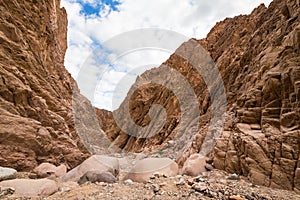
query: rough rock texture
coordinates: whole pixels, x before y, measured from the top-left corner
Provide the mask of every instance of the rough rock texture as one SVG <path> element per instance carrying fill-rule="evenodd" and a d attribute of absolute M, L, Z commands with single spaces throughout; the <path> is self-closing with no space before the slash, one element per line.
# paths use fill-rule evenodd
<path fill-rule="evenodd" d="M 98 182 L 113 183 L 117 182 L 117 178 L 111 173 L 110 172 L 98 171 L 88 171 L 79 179 L 78 184 L 82 184 L 88 182 L 94 183 Z"/>
<path fill-rule="evenodd" d="M 58 187 L 56 182 L 52 180 L 46 179 L 40 179 L 36 180 L 28 179 L 16 179 L 12 180 L 9 180 L 0 182 L 0 187 L 5 187 L 14 188 L 15 192 L 14 193 L 15 195 L 26 196 L 31 196 L 29 197 L 36 196 L 48 196 L 58 191 Z"/>
<path fill-rule="evenodd" d="M 33 173 L 35 173 L 38 179 L 39 178 L 43 178 L 54 179 L 64 176 L 66 174 L 67 170 L 66 166 L 62 164 L 62 165 L 56 167 L 56 166 L 49 163 L 43 163 L 41 164 L 35 168 L 34 167 Z"/>
<path fill-rule="evenodd" d="M 14 169 L 10 168 L 0 167 L 0 181 L 4 180 L 11 179 L 15 178 L 16 176 L 17 171 Z"/>
<path fill-rule="evenodd" d="M 136 164 L 130 171 L 131 172 L 127 173 L 123 180 L 125 180 L 129 179 L 136 182 L 147 182 L 151 176 L 156 173 L 160 174 L 164 174 L 166 176 L 176 176 L 178 173 L 178 167 L 177 163 L 172 160 L 168 158 L 146 158 L 148 159 L 139 160 Z"/>
<path fill-rule="evenodd" d="M 207 171 L 205 167 L 206 163 L 207 157 L 200 156 L 198 153 L 190 156 L 185 162 L 182 168 L 182 174 L 192 176 L 197 176 L 202 173 Z"/>
<path fill-rule="evenodd" d="M 65 163 L 70 167 L 74 167 L 88 156 L 76 133 L 75 128 L 72 110 L 72 96 L 73 90 L 78 92 L 76 84 L 64 67 L 64 57 L 67 46 L 66 40 L 67 26 L 67 19 L 65 9 L 60 7 L 60 0 L 47 1 L 25 0 L 0 0 L 0 7 L 0 105 L 0 166 L 7 166 L 12 167 L 18 170 L 27 170 L 32 169 L 40 163 L 45 162 L 49 162 L 57 165 L 61 163 Z"/>
<path fill-rule="evenodd" d="M 247 176 L 253 183 L 274 187 L 299 190 L 299 186 L 297 174 L 299 170 L 300 128 L 300 100 L 299 96 L 300 64 L 299 40 L 297 39 L 300 25 L 300 7 L 299 2 L 290 0 L 280 1 L 275 0 L 268 9 L 262 6 L 257 9 L 248 17 L 239 17 L 217 25 L 203 42 L 206 48 L 211 52 L 214 59 L 221 70 L 227 90 L 229 106 L 227 125 L 214 151 L 214 163 L 217 168 Z M 228 29 L 233 31 L 230 35 L 226 35 Z M 222 36 L 227 39 L 221 45 Z M 224 51 L 221 55 L 219 51 Z"/>
<path fill-rule="evenodd" d="M 119 172 L 119 162 L 117 158 L 100 155 L 94 155 L 89 158 L 63 176 L 60 180 L 64 182 L 72 181 L 76 182 L 86 173 L 90 171 L 99 171 L 112 173 L 114 176 L 118 176 Z"/>
<path fill-rule="evenodd" d="M 197 40 L 193 39 L 181 46 L 177 51 L 186 51 L 192 55 L 194 49 L 189 49 L 189 43 L 196 41 L 204 47 L 210 54 L 222 76 L 226 90 L 227 100 L 227 111 L 224 129 L 217 138 L 217 143 L 212 154 L 215 167 L 246 176 L 254 183 L 279 188 L 300 190 L 300 63 L 300 6 L 299 1 L 291 0 L 274 0 L 267 9 L 263 4 L 257 8 L 249 15 L 244 15 L 226 19 L 215 26 L 205 39 Z M 129 111 L 134 122 L 144 127 L 150 123 L 149 110 L 153 104 L 159 104 L 165 107 L 168 117 L 162 130 L 156 135 L 147 139 L 128 135 L 119 128 L 115 122 L 112 114 L 105 111 L 97 110 L 100 124 L 110 139 L 118 147 L 131 151 L 149 151 L 153 149 L 161 149 L 160 155 L 167 151 L 169 147 L 167 141 L 175 137 L 181 117 L 178 100 L 172 91 L 151 83 L 138 88 L 134 85 L 126 98 L 124 102 L 129 104 Z M 192 87 L 197 97 L 201 114 L 199 131 L 192 122 L 188 128 L 193 136 L 192 141 L 183 143 L 184 147 L 179 146 L 181 151 L 176 155 L 178 163 L 181 167 L 189 156 L 200 151 L 209 124 L 211 105 L 207 88 L 203 80 L 190 63 L 175 53 L 164 64 L 183 74 Z M 163 71 L 162 67 L 147 71 L 137 79 L 137 83 L 141 80 L 160 75 Z M 169 81 L 174 77 L 168 77 L 165 82 Z"/>

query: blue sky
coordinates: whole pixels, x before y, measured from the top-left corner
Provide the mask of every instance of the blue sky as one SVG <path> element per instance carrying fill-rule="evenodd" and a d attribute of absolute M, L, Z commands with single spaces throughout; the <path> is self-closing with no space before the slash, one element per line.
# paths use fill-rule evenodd
<path fill-rule="evenodd" d="M 105 14 L 110 15 L 108 14 L 112 11 L 119 11 L 118 8 L 118 7 L 121 3 L 119 1 L 115 0 L 104 0 L 92 2 L 93 3 L 86 1 L 80 0 L 76 1 L 82 5 L 82 9 L 80 13 L 81 14 L 87 16 L 92 16 L 96 15 L 98 17 L 104 17 L 106 16 L 101 16 L 101 11 L 106 9 L 106 6 L 110 7 L 109 8 L 109 12 Z"/>
<path fill-rule="evenodd" d="M 176 32 L 189 38 L 203 38 L 217 22 L 222 20 L 227 17 L 232 17 L 241 14 L 248 14 L 261 3 L 269 4 L 272 0 L 214 0 L 212 4 L 210 0 L 117 0 L 61 0 L 61 6 L 66 8 L 68 15 L 68 47 L 65 59 L 65 65 L 75 79 L 78 79 L 78 74 L 82 73 L 83 66 L 90 66 L 89 72 L 93 75 L 83 74 L 87 77 L 85 82 L 79 84 L 82 93 L 86 95 L 96 107 L 112 110 L 118 107 L 118 103 L 113 105 L 112 100 L 115 93 L 116 86 L 126 77 L 127 82 L 124 86 L 124 90 L 118 92 L 119 103 L 124 99 L 130 86 L 135 80 L 138 74 L 136 69 L 146 65 L 145 70 L 152 67 L 158 66 L 167 59 L 172 52 L 162 51 L 157 49 L 138 51 L 134 51 L 116 59 L 117 53 L 103 47 L 104 43 L 118 35 L 128 31 L 144 28 L 157 28 L 169 30 Z M 93 55 L 93 52 L 101 47 L 105 56 Z M 91 91 L 90 85 L 95 84 L 95 80 L 97 83 L 96 91 Z M 89 82 L 93 79 L 93 83 Z"/>

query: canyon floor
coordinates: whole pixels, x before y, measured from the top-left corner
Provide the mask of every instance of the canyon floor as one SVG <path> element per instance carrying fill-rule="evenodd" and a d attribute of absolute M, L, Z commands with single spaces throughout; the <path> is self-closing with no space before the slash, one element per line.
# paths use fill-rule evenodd
<path fill-rule="evenodd" d="M 69 185 L 62 186 L 60 191 L 46 198 L 40 197 L 23 197 L 12 195 L 1 196 L 5 199 L 9 200 L 16 199 L 20 200 L 35 199 L 51 200 L 60 199 L 87 200 L 101 199 L 118 200 L 140 199 L 147 200 L 153 200 L 164 199 L 168 200 L 179 199 L 188 199 L 193 200 L 199 199 L 242 200 L 295 200 L 300 199 L 300 194 L 290 191 L 274 189 L 255 185 L 249 182 L 246 177 L 241 177 L 237 180 L 231 180 L 234 175 L 218 170 L 213 170 L 213 171 L 205 173 L 197 177 L 182 176 L 170 177 L 154 176 L 146 183 L 127 182 L 121 181 L 113 184 L 103 183 L 86 183 L 80 186 Z M 18 173 L 18 178 L 28 178 L 28 173 Z"/>

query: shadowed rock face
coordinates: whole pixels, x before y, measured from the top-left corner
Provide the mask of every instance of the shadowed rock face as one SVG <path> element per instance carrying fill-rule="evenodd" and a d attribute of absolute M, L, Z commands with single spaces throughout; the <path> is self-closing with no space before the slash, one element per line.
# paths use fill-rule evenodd
<path fill-rule="evenodd" d="M 227 19 L 216 24 L 205 39 L 192 41 L 196 41 L 204 47 L 210 54 L 222 76 L 226 90 L 227 100 L 227 110 L 224 128 L 217 139 L 217 143 L 211 155 L 214 159 L 214 167 L 246 176 L 256 184 L 282 188 L 300 190 L 300 161 L 299 157 L 300 147 L 300 59 L 299 47 L 300 6 L 298 1 L 290 0 L 274 0 L 268 8 L 262 5 L 257 8 L 249 15 L 243 15 Z M 100 124 L 112 142 L 125 150 L 134 151 L 150 151 L 163 148 L 167 154 L 167 141 L 172 139 L 176 134 L 180 120 L 180 109 L 177 98 L 172 92 L 161 86 L 148 84 L 136 90 L 135 85 L 131 88 L 131 96 L 126 97 L 124 103 L 129 104 L 129 111 L 134 122 L 139 125 L 148 125 L 150 120 L 148 112 L 152 104 L 159 104 L 165 107 L 168 116 L 165 125 L 158 135 L 145 139 L 131 136 L 123 132 L 114 121 L 112 113 L 97 109 Z M 193 135 L 192 142 L 187 143 L 182 140 L 184 145 L 177 154 L 177 161 L 181 167 L 189 156 L 200 151 L 205 136 L 207 131 L 210 118 L 210 98 L 204 81 L 191 64 L 175 53 L 163 64 L 180 72 L 189 82 L 197 96 L 201 114 L 199 131 L 191 121 L 189 128 Z M 161 74 L 163 70 L 162 66 L 146 72 L 138 78 L 137 82 L 148 77 Z M 179 47 L 179 51 L 184 50 L 193 55 L 193 49 L 188 48 L 188 42 Z"/>
<path fill-rule="evenodd" d="M 64 8 L 60 8 L 60 0 L 47 1 L 25 0 L 0 0 L 0 7 L 0 91 L 0 166 L 9 166 L 19 170 L 26 170 L 33 169 L 38 163 L 49 162 L 54 164 L 65 163 L 70 167 L 74 167 L 87 157 L 87 152 L 80 142 L 75 130 L 72 109 L 72 96 L 73 90 L 78 91 L 75 83 L 63 65 L 65 52 L 67 47 L 66 39 L 67 27 L 67 16 Z"/>

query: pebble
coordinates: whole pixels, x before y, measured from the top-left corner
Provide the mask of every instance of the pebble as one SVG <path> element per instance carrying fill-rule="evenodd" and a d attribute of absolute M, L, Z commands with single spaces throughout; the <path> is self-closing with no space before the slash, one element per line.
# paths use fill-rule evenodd
<path fill-rule="evenodd" d="M 195 191 L 199 192 L 203 192 L 207 190 L 208 189 L 205 183 L 195 183 L 192 187 Z"/>
<path fill-rule="evenodd" d="M 176 186 L 180 186 L 185 185 L 185 181 L 184 178 L 180 178 L 180 180 L 174 184 L 178 185 Z"/>
<path fill-rule="evenodd" d="M 188 185 L 192 186 L 194 184 L 194 180 L 195 179 L 191 178 L 187 180 Z"/>
<path fill-rule="evenodd" d="M 158 184 L 160 185 L 158 186 L 162 187 L 167 185 L 167 183 L 165 182 L 163 182 Z"/>
<path fill-rule="evenodd" d="M 205 182 L 205 178 L 204 180 L 201 176 L 198 176 L 195 178 L 196 182 Z"/>
<path fill-rule="evenodd" d="M 170 140 L 166 143 L 170 146 L 173 146 L 175 142 L 172 140 Z"/>
<path fill-rule="evenodd" d="M 160 177 L 160 173 L 158 172 L 154 172 L 156 173 L 153 173 L 154 178 L 159 178 Z M 150 176 L 150 178 L 151 178 L 151 177 Z"/>
<path fill-rule="evenodd" d="M 177 175 L 176 178 L 179 179 L 183 177 L 182 175 Z"/>
<path fill-rule="evenodd" d="M 0 187 L 0 198 L 4 196 L 13 194 L 15 191 L 15 189 L 14 188 L 6 187 Z"/>
<path fill-rule="evenodd" d="M 234 173 L 234 174 L 229 175 L 227 179 L 232 180 L 239 180 L 239 175 L 238 175 Z"/>
<path fill-rule="evenodd" d="M 129 185 L 133 184 L 133 181 L 130 179 L 128 179 L 124 181 L 125 184 L 129 184 Z"/>
<path fill-rule="evenodd" d="M 152 184 L 153 189 L 154 193 L 158 193 L 160 189 L 160 186 L 157 184 Z"/>
<path fill-rule="evenodd" d="M 206 164 L 205 167 L 205 169 L 209 171 L 213 171 L 214 169 L 214 167 L 210 164 Z"/>

